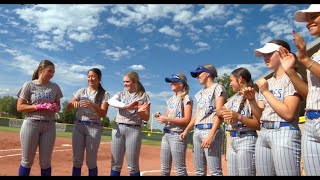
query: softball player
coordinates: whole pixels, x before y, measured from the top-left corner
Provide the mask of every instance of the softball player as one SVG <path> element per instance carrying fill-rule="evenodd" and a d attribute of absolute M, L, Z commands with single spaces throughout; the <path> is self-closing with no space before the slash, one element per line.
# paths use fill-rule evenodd
<path fill-rule="evenodd" d="M 177 176 L 187 176 L 186 159 L 187 139 L 180 140 L 179 135 L 186 127 L 190 121 L 192 114 L 192 110 L 193 102 L 190 96 L 188 95 L 189 91 L 189 86 L 187 83 L 187 79 L 185 75 L 181 73 L 165 78 L 165 81 L 171 85 L 171 89 L 176 93 L 167 100 L 167 109 L 165 115 L 161 115 L 158 111 L 155 115 L 158 121 L 165 124 L 164 131 L 164 136 L 162 137 L 160 158 L 161 160 L 161 176 L 169 176 L 170 174 L 172 164 L 172 160 L 174 161 L 176 173 Z"/>
<path fill-rule="evenodd" d="M 180 139 L 184 139 L 189 131 L 194 127 L 193 142 L 193 158 L 195 169 L 195 174 L 198 176 L 206 176 L 207 162 L 209 167 L 210 173 L 211 175 L 222 176 L 221 158 L 222 134 L 221 135 L 220 119 L 215 116 L 216 110 L 222 107 L 226 100 L 226 91 L 224 87 L 220 84 L 214 82 L 214 78 L 218 76 L 215 68 L 211 65 L 207 64 L 209 65 L 199 66 L 195 71 L 191 72 L 191 76 L 199 80 L 200 84 L 204 85 L 204 88 L 199 91 L 195 96 L 197 103 L 196 112 L 184 132 L 180 134 Z"/>
<path fill-rule="evenodd" d="M 299 105 L 302 97 L 298 94 L 289 78 L 285 73 L 280 63 L 279 48 L 282 46 L 290 52 L 290 47 L 287 42 L 280 40 L 273 40 L 266 43 L 264 47 L 255 50 L 256 57 L 264 57 L 265 63 L 269 69 L 273 70 L 273 76 L 267 80 L 263 78 L 257 81 L 259 89 L 258 105 L 256 101 L 249 101 L 253 109 L 254 107 L 253 113 L 256 117 L 260 117 L 261 125 L 261 129 L 256 144 L 256 170 L 258 176 L 269 176 L 273 175 L 284 176 L 300 176 L 300 131 L 298 126 L 299 112 Z"/>
<path fill-rule="evenodd" d="M 51 176 L 51 158 L 55 141 L 56 134 L 55 119 L 55 113 L 60 111 L 60 100 L 63 96 L 60 88 L 57 84 L 50 81 L 55 72 L 55 66 L 50 60 L 42 60 L 33 74 L 32 81 L 26 82 L 19 90 L 17 94 L 18 98 L 17 105 L 17 111 L 26 113 L 20 132 L 20 137 L 22 152 L 22 157 L 19 172 L 19 176 L 29 176 L 30 172 L 38 146 L 39 146 L 39 162 L 41 169 L 41 176 Z"/>
<path fill-rule="evenodd" d="M 116 125 L 112 131 L 112 136 L 111 149 L 112 153 L 111 168 L 110 176 L 120 176 L 124 158 L 124 154 L 126 153 L 126 158 L 128 165 L 128 169 L 131 176 L 140 176 L 139 161 L 140 151 L 141 147 L 142 135 L 141 128 L 142 120 L 148 121 L 150 116 L 150 99 L 143 86 L 139 81 L 139 77 L 137 73 L 132 70 L 123 77 L 124 90 L 116 94 L 108 101 L 109 105 L 114 107 L 119 108 L 116 118 Z"/>
<path fill-rule="evenodd" d="M 250 72 L 245 68 L 238 68 L 231 72 L 230 79 L 230 85 L 235 93 L 237 92 L 224 106 L 221 110 L 217 110 L 216 114 L 223 117 L 228 126 L 227 130 L 230 132 L 231 140 L 229 147 L 228 154 L 228 160 L 227 164 L 228 168 L 228 176 L 255 176 L 255 161 L 254 157 L 255 151 L 255 145 L 257 137 L 257 134 L 255 130 L 260 130 L 260 123 L 258 119 L 252 116 L 251 108 L 249 102 L 254 100 L 255 96 L 249 99 L 244 98 L 241 93 L 241 89 L 248 87 L 253 87 L 253 83 Z"/>
<path fill-rule="evenodd" d="M 101 71 L 97 68 L 93 68 L 88 71 L 87 75 L 87 79 L 89 87 L 80 89 L 75 93 L 73 98 L 69 102 L 67 109 L 69 111 L 77 107 L 76 119 L 73 128 L 72 139 L 73 159 L 73 163 L 72 176 L 81 176 L 81 168 L 83 164 L 84 156 L 84 152 L 86 149 L 86 164 L 88 168 L 89 176 L 98 176 L 97 159 L 97 155 L 103 130 L 103 127 L 101 123 L 101 119 L 107 116 L 108 107 L 109 93 L 105 91 L 101 84 L 101 80 L 102 76 Z"/>
<path fill-rule="evenodd" d="M 306 67 L 308 84 L 299 78 L 297 73 L 294 70 L 295 56 L 282 47 L 280 50 L 280 54 L 282 58 L 281 63 L 286 73 L 299 93 L 306 99 L 306 115 L 307 119 L 305 123 L 302 136 L 301 149 L 302 159 L 305 175 L 310 176 L 320 176 L 320 104 L 320 100 L 319 96 L 320 92 L 320 52 L 319 50 L 310 57 L 309 58 L 306 49 L 306 44 L 303 37 L 302 37 L 297 33 L 293 31 L 294 43 L 297 49 L 297 58 L 300 63 Z M 295 14 L 295 20 L 299 22 L 306 22 L 310 35 L 318 37 L 320 34 L 320 4 L 311 4 L 308 9 L 298 10 Z"/>

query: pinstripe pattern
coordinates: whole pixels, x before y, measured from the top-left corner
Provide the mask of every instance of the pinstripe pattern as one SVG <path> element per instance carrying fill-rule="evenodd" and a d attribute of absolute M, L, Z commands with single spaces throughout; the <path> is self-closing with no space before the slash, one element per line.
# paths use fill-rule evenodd
<path fill-rule="evenodd" d="M 260 131 L 259 136 L 256 143 L 256 162 L 255 160 L 256 166 L 257 176 L 271 176 L 275 175 L 280 176 L 300 176 L 300 153 L 301 155 L 300 147 L 300 131 L 291 129 L 288 125 L 287 127 L 282 127 L 278 129 L 268 129 L 262 128 Z"/>
<path fill-rule="evenodd" d="M 203 139 L 205 139 L 208 135 L 210 131 L 210 129 L 204 129 L 200 130 L 196 128 L 195 128 L 193 136 L 193 160 L 195 168 L 195 172 L 196 176 L 206 176 L 207 172 L 207 163 L 209 168 L 210 174 L 212 176 L 222 176 L 221 155 L 222 151 L 221 150 L 222 143 L 221 126 L 217 131 L 214 139 L 209 148 L 201 148 L 201 144 Z"/>
<path fill-rule="evenodd" d="M 319 147 L 320 141 L 320 118 L 316 119 L 307 119 L 305 123 L 302 138 L 302 150 L 301 148 L 302 154 L 302 158 L 304 170 L 306 175 L 309 176 L 319 176 L 320 174 L 320 145 Z"/>
<path fill-rule="evenodd" d="M 284 100 L 285 97 L 293 95 L 297 92 L 294 87 L 288 76 L 285 74 L 279 79 L 274 78 L 276 77 L 270 77 L 272 78 L 268 79 L 269 91 L 272 92 L 275 97 L 281 101 L 285 101 Z M 262 121 L 269 121 L 276 122 L 278 121 L 283 122 L 287 122 L 279 116 L 273 109 L 261 93 L 259 91 L 259 95 L 258 100 L 263 101 L 264 107 L 265 107 L 262 113 L 261 120 Z M 297 111 L 294 116 L 294 120 L 289 123 L 296 125 L 298 124 L 299 116 L 299 111 Z"/>
<path fill-rule="evenodd" d="M 116 122 L 121 123 L 130 124 L 141 125 L 142 123 L 141 118 L 140 118 L 135 110 L 119 109 L 116 119 Z M 150 99 L 147 93 L 144 93 L 140 98 L 136 92 L 132 93 L 126 90 L 123 90 L 125 91 L 119 92 L 117 94 L 119 98 L 120 99 L 116 99 L 123 103 L 127 105 L 130 104 L 135 101 L 144 102 L 150 103 Z"/>
<path fill-rule="evenodd" d="M 266 129 L 262 127 L 261 128 L 256 144 L 256 161 L 255 159 L 256 166 L 257 176 L 269 176 L 273 175 L 288 176 L 300 176 L 300 163 L 301 147 L 300 130 L 296 128 L 298 127 L 298 110 L 294 116 L 294 119 L 290 122 L 291 126 L 280 127 L 273 129 Z M 268 81 L 269 89 L 278 100 L 284 101 L 285 97 L 290 96 L 295 94 L 296 92 L 293 85 L 290 80 L 285 73 L 281 78 L 275 80 L 275 77 L 271 77 Z M 272 108 L 260 92 L 259 100 L 263 101 L 265 107 L 262 113 L 261 120 L 263 122 L 267 121 L 278 122 L 287 122 L 279 116 Z"/>
<path fill-rule="evenodd" d="M 308 89 L 308 93 L 306 103 L 306 110 L 320 110 L 320 79 L 314 75 L 308 69 L 307 71 Z M 317 52 L 311 56 L 311 59 L 319 63 L 320 63 L 320 50 L 317 51 L 319 52 Z"/>
<path fill-rule="evenodd" d="M 257 138 L 256 136 L 249 136 L 245 134 L 244 135 L 240 135 L 240 137 L 231 137 L 231 141 L 229 146 L 228 157 L 227 156 L 228 162 L 228 166 L 227 164 L 228 170 L 228 176 L 255 176 L 256 172 L 255 171 L 255 146 Z"/>
<path fill-rule="evenodd" d="M 229 147 L 228 160 L 227 165 L 228 163 L 228 176 L 255 176 L 255 145 L 257 137 L 250 135 L 244 134 L 239 137 L 231 137 L 231 141 Z M 238 93 L 224 105 L 226 109 L 238 112 L 240 107 L 241 102 L 244 97 Z M 256 131 L 247 127 L 239 121 L 235 121 L 235 123 L 231 124 L 232 128 L 228 130 L 245 132 L 243 131 Z M 250 117 L 252 113 L 250 104 L 247 99 L 241 111 L 242 116 Z"/>
<path fill-rule="evenodd" d="M 56 120 L 55 112 L 48 110 L 41 111 L 27 112 L 20 131 L 20 139 L 21 143 L 22 153 L 21 165 L 26 168 L 30 168 L 33 164 L 36 151 L 39 145 L 39 161 L 41 169 L 46 169 L 51 167 L 51 157 L 55 140 L 56 133 L 55 118 Z M 33 80 L 25 83 L 19 90 L 17 94 L 18 97 L 26 100 L 30 104 L 36 104 L 52 102 L 56 102 L 60 100 L 63 96 L 60 87 L 56 83 L 50 82 L 50 80 L 48 84 L 39 84 L 37 80 Z M 48 121 L 50 122 L 43 122 Z"/>
<path fill-rule="evenodd" d="M 161 158 L 161 176 L 169 176 L 170 174 L 172 163 L 172 159 L 174 162 L 177 176 L 187 176 L 186 163 L 186 159 L 187 139 L 179 140 L 179 133 L 165 133 L 162 138 L 160 160 Z M 167 100 L 167 108 L 169 112 L 168 117 L 182 118 L 184 113 L 182 112 L 183 110 L 181 106 L 181 95 L 174 95 Z M 179 125 L 171 122 L 169 128 L 166 123 L 166 128 L 173 132 L 182 132 L 186 127 L 186 125 Z M 191 96 L 186 95 L 183 100 L 183 106 L 186 106 L 188 102 L 192 102 Z"/>
<path fill-rule="evenodd" d="M 141 145 L 142 138 L 141 131 L 141 126 L 132 126 L 135 125 L 142 125 L 142 120 L 139 116 L 136 110 L 119 109 L 116 118 L 117 125 L 112 131 L 112 152 L 111 169 L 120 173 L 122 168 L 124 155 L 126 152 L 126 157 L 128 165 L 128 169 L 130 174 L 140 172 L 139 165 L 139 160 Z M 117 99 L 121 102 L 125 103 L 126 105 L 131 103 L 135 101 L 139 101 L 139 103 L 150 103 L 150 99 L 148 94 L 144 93 L 141 97 L 138 97 L 137 93 L 130 93 L 126 90 L 123 91 L 116 94 L 120 99 Z M 128 125 L 117 124 L 122 123 L 126 124 Z"/>
<path fill-rule="evenodd" d="M 94 109 L 90 107 L 81 107 L 81 106 L 77 109 L 76 116 L 77 120 L 92 122 L 97 122 L 100 124 L 81 124 L 76 120 L 73 129 L 72 137 L 73 161 L 73 167 L 80 168 L 82 167 L 84 158 L 84 151 L 86 151 L 86 164 L 89 169 L 97 168 L 97 155 L 100 143 L 103 128 L 101 124 L 101 119 Z M 92 92 L 94 93 L 90 92 L 90 87 L 82 88 L 77 91 L 73 96 L 79 100 L 88 100 L 94 102 L 95 97 L 98 91 Z M 106 91 L 103 98 L 102 103 L 107 103 L 110 97 L 108 92 Z M 101 105 L 96 104 L 99 106 Z"/>
<path fill-rule="evenodd" d="M 197 101 L 197 110 L 198 114 L 195 121 L 195 125 L 199 124 L 212 123 L 213 123 L 213 119 L 215 114 L 215 99 L 216 99 L 221 96 L 223 96 L 226 100 L 226 92 L 225 88 L 221 85 L 216 83 L 213 83 L 210 87 L 201 89 L 195 96 L 195 97 Z M 203 119 L 203 118 L 206 114 L 210 114 L 208 117 Z M 214 97 L 211 96 L 214 94 Z"/>
<path fill-rule="evenodd" d="M 81 168 L 83 164 L 84 156 L 84 151 L 86 151 L 86 164 L 89 169 L 93 169 L 93 168 L 97 167 L 97 155 L 100 143 L 103 127 L 100 125 L 86 125 L 80 124 L 76 122 L 73 128 L 72 138 L 73 156 L 73 165 L 74 167 Z"/>
<path fill-rule="evenodd" d="M 167 105 L 167 108 L 169 112 L 168 117 L 173 118 L 182 118 L 183 113 L 182 112 L 181 100 L 179 99 L 181 98 L 180 95 L 173 95 L 166 101 Z M 179 132 L 183 132 L 183 131 L 187 126 L 188 125 L 184 125 L 171 123 L 169 129 L 173 131 Z M 188 95 L 186 95 L 183 100 L 183 106 L 186 106 L 187 103 L 193 101 L 191 97 Z"/>
<path fill-rule="evenodd" d="M 166 132 L 162 138 L 161 147 L 160 160 L 161 158 L 161 175 L 164 176 L 169 176 L 171 170 L 172 160 L 174 161 L 176 173 L 177 176 L 187 176 L 186 162 L 186 158 L 187 140 L 185 139 L 181 141 L 179 139 L 179 133 L 171 134 Z"/>
<path fill-rule="evenodd" d="M 196 175 L 199 176 L 206 176 L 206 167 L 208 162 L 211 176 L 212 175 L 218 176 L 222 175 L 221 158 L 221 147 L 220 149 L 222 143 L 221 130 L 217 129 L 215 137 L 209 148 L 201 148 L 201 144 L 204 139 L 209 135 L 210 129 L 204 129 L 200 130 L 195 128 L 193 136 L 193 159 L 195 167 Z M 226 99 L 226 92 L 225 88 L 221 85 L 214 82 L 210 87 L 201 89 L 195 96 L 197 103 L 197 109 L 198 113 L 195 121 L 195 125 L 200 124 L 209 123 L 213 123 L 214 119 L 215 111 L 215 99 L 221 96 Z M 210 114 L 209 116 L 203 119 L 206 114 Z"/>
<path fill-rule="evenodd" d="M 56 136 L 55 123 L 54 121 L 50 122 L 32 121 L 34 120 L 26 119 L 23 122 L 20 133 L 20 138 L 22 149 L 22 156 L 21 165 L 24 167 L 29 168 L 33 165 L 34 159 L 38 145 L 39 145 L 39 162 L 41 169 L 46 169 L 51 167 L 51 157 L 53 150 L 54 145 Z"/>
<path fill-rule="evenodd" d="M 124 158 L 125 151 L 126 153 L 126 161 L 127 159 L 129 173 L 135 173 L 140 171 L 139 166 L 139 161 L 141 145 L 142 137 L 141 131 L 141 127 L 139 126 L 130 126 L 119 124 L 117 124 L 115 128 L 112 131 L 112 141 L 111 145 L 112 157 L 111 162 L 112 170 L 120 172 L 121 172 L 122 167 Z"/>
<path fill-rule="evenodd" d="M 19 90 L 17 94 L 18 97 L 24 99 L 29 103 L 27 104 L 39 104 L 43 103 L 54 102 L 60 100 L 63 96 L 60 87 L 55 83 L 49 81 L 49 83 L 47 84 L 39 84 L 36 79 L 35 81 L 30 81 L 25 83 Z M 41 111 L 35 111 L 26 113 L 25 118 L 31 119 L 34 120 L 56 120 L 55 113 L 49 110 L 43 110 Z"/>
<path fill-rule="evenodd" d="M 320 126 L 319 119 L 307 119 L 305 124 L 303 133 L 302 138 L 302 159 L 305 172 L 307 176 L 320 176 Z M 320 79 L 308 70 L 307 71 L 308 89 L 308 93 L 306 103 L 306 110 L 320 110 Z M 320 64 L 320 49 L 316 53 L 311 56 L 311 60 L 312 59 Z"/>

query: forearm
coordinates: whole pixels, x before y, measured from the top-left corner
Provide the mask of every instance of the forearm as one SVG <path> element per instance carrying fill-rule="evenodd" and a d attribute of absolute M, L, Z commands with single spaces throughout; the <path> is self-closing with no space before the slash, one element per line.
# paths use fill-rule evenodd
<path fill-rule="evenodd" d="M 302 60 L 298 60 L 302 63 L 300 64 L 303 64 L 307 69 L 308 67 L 310 71 L 318 78 L 320 78 L 320 64 L 317 62 L 312 62 L 315 61 L 310 58 L 311 57 L 306 57 Z"/>
<path fill-rule="evenodd" d="M 221 121 L 222 121 L 219 117 L 215 116 L 213 125 L 211 129 L 210 130 L 208 137 L 209 137 L 213 138 L 217 131 L 220 126 Z"/>
<path fill-rule="evenodd" d="M 293 115 L 292 114 L 292 110 L 291 112 L 288 106 L 288 105 L 281 101 L 276 98 L 275 97 L 270 91 L 267 91 L 263 93 L 263 95 L 266 99 L 274 111 L 282 118 L 286 120 L 290 121 Z"/>
<path fill-rule="evenodd" d="M 17 111 L 20 112 L 25 112 L 25 113 L 37 111 L 36 110 L 35 104 L 22 104 L 17 106 Z"/>
<path fill-rule="evenodd" d="M 148 111 L 140 111 L 142 112 L 138 112 L 138 114 L 141 119 L 145 121 L 149 121 L 150 117 L 150 112 Z"/>
<path fill-rule="evenodd" d="M 306 82 L 301 79 L 298 75 L 298 74 L 294 69 L 290 69 L 290 70 L 286 72 L 286 73 L 290 79 L 298 93 L 305 98 L 307 97 L 308 91 L 308 86 Z"/>
<path fill-rule="evenodd" d="M 190 118 L 185 117 L 181 118 L 180 118 L 174 117 L 176 118 L 170 118 L 169 121 L 171 123 L 182 125 L 188 125 L 189 121 L 190 123 Z"/>
<path fill-rule="evenodd" d="M 257 103 L 258 102 L 254 99 L 249 101 L 250 102 L 250 106 L 252 111 L 252 114 L 256 117 L 258 118 L 256 119 L 260 119 L 262 114 L 262 110 Z"/>
<path fill-rule="evenodd" d="M 184 131 L 189 132 L 194 128 L 196 116 L 193 116 L 193 117 L 190 121 L 188 125 Z"/>
<path fill-rule="evenodd" d="M 244 124 L 248 127 L 255 130 L 259 130 L 260 128 L 260 120 L 253 116 L 252 118 L 246 117 L 247 116 L 242 116 L 242 118 L 241 122 Z"/>

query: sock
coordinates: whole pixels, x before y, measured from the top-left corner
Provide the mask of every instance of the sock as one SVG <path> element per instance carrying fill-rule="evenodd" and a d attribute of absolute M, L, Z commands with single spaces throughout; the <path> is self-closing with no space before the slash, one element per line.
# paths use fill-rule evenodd
<path fill-rule="evenodd" d="M 130 173 L 130 176 L 140 176 L 140 171 L 139 171 L 135 173 Z"/>
<path fill-rule="evenodd" d="M 120 176 L 120 172 L 119 171 L 115 171 L 111 169 L 110 177 L 111 176 Z"/>
<path fill-rule="evenodd" d="M 95 168 L 89 169 L 89 176 L 98 176 L 98 170 L 96 166 Z"/>
<path fill-rule="evenodd" d="M 19 171 L 19 176 L 30 176 L 30 172 L 31 168 L 26 168 L 21 165 L 20 164 Z"/>
<path fill-rule="evenodd" d="M 41 169 L 41 176 L 51 176 L 51 167 L 50 167 L 46 169 Z"/>
<path fill-rule="evenodd" d="M 81 168 L 73 167 L 72 172 L 72 176 L 81 176 Z"/>

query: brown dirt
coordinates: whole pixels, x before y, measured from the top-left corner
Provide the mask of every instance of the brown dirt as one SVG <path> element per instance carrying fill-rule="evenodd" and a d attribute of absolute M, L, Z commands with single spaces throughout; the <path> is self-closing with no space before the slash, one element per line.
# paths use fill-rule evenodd
<path fill-rule="evenodd" d="M 21 149 L 20 142 L 19 133 L 0 132 L 0 176 L 17 176 L 21 158 Z M 72 154 L 71 139 L 67 138 L 57 137 L 56 140 L 54 150 L 52 157 L 52 176 L 70 176 L 72 171 Z M 140 168 L 142 176 L 160 176 L 160 146 L 142 145 L 140 157 Z M 109 176 L 110 172 L 111 160 L 110 161 L 111 153 L 111 147 L 109 142 L 101 142 L 100 147 L 98 154 L 98 166 L 99 176 Z M 187 149 L 187 169 L 190 176 L 194 176 L 194 168 L 192 160 L 192 153 L 191 149 Z M 30 175 L 33 176 L 40 176 L 40 171 L 38 153 L 37 153 Z M 124 162 L 121 175 L 125 176 L 129 175 L 127 168 L 127 164 L 125 160 Z M 224 156 L 222 158 L 223 174 L 227 176 L 226 162 Z M 88 173 L 87 168 L 84 159 L 84 164 L 82 168 L 82 175 L 87 177 Z M 172 170 L 171 175 L 175 176 L 174 170 Z"/>

